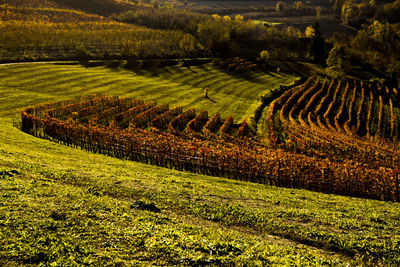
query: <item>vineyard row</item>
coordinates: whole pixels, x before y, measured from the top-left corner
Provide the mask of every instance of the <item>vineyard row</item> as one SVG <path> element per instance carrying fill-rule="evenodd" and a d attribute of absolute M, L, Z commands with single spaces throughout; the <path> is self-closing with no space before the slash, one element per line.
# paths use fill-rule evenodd
<path fill-rule="evenodd" d="M 256 142 L 246 138 L 216 139 L 203 139 L 191 138 L 184 133 L 189 127 L 194 130 L 204 124 L 211 129 L 214 124 L 219 124 L 219 116 L 213 116 L 205 123 L 208 114 L 203 112 L 184 120 L 190 122 L 190 126 L 181 127 L 179 135 L 175 135 L 152 128 L 147 130 L 136 127 L 134 121 L 129 123 L 134 126 L 127 129 L 115 128 L 97 124 L 82 123 L 70 117 L 66 120 L 62 120 L 49 116 L 47 111 L 57 107 L 63 107 L 62 103 L 57 103 L 53 106 L 49 104 L 26 109 L 21 112 L 22 118 L 22 128 L 25 132 L 60 142 L 70 146 L 80 147 L 93 152 L 133 160 L 165 167 L 205 174 L 273 185 L 314 190 L 332 193 L 396 201 L 400 201 L 398 170 L 382 167 L 378 169 L 371 169 L 367 165 L 354 162 L 340 163 L 279 150 L 269 149 Z M 93 106 L 104 105 L 104 102 L 118 100 L 114 97 L 103 97 L 84 101 L 92 101 Z M 233 123 L 232 117 L 228 117 L 223 124 L 226 128 Z M 179 113 L 171 122 L 186 113 Z M 74 103 L 65 101 L 65 107 Z M 246 123 L 241 123 L 244 129 Z"/>

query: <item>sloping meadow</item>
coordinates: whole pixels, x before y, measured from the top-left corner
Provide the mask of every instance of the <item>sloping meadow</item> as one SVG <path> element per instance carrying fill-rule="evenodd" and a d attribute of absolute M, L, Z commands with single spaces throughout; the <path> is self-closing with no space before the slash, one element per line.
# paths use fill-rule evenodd
<path fill-rule="evenodd" d="M 139 99 L 144 92 L 135 88 L 142 81 L 142 89 L 162 88 L 166 90 L 172 86 L 176 90 L 166 91 L 154 90 L 145 103 L 152 99 L 164 104 L 179 100 L 172 92 L 180 93 L 184 87 L 192 97 L 192 101 L 186 101 L 184 109 L 202 106 L 211 112 L 218 111 L 211 100 L 204 106 L 201 88 L 191 87 L 191 79 L 177 78 L 174 84 L 159 86 L 165 72 L 134 73 L 100 67 L 86 68 L 77 65 L 24 64 L 1 67 L 0 90 L 0 151 L 2 203 L 0 214 L 2 264 L 40 263 L 81 264 L 90 262 L 101 265 L 105 262 L 128 264 L 223 264 L 238 263 L 253 265 L 316 265 L 399 264 L 399 207 L 397 203 L 338 196 L 295 189 L 288 189 L 178 171 L 97 154 L 27 135 L 12 125 L 13 118 L 26 106 L 69 99 L 84 94 L 111 92 L 121 96 Z M 210 97 L 223 97 L 223 92 L 234 90 L 236 78 L 244 86 L 256 87 L 254 81 L 232 76 L 232 87 L 226 86 L 218 90 L 218 85 L 210 86 Z M 260 74 L 258 89 L 264 88 L 276 78 Z M 242 121 L 246 114 L 237 115 L 232 104 L 229 112 Z M 172 75 L 174 68 L 169 67 L 167 77 Z M 207 86 L 207 77 L 203 77 L 202 86 Z M 234 102 L 235 95 L 230 93 L 231 98 L 225 98 Z M 191 68 L 200 72 L 203 67 Z M 227 114 L 221 112 L 221 117 L 226 118 Z"/>

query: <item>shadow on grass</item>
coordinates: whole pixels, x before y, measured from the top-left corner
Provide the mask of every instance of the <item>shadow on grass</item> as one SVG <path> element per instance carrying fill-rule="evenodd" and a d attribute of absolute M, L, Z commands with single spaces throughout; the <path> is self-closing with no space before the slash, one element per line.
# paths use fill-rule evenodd
<path fill-rule="evenodd" d="M 207 96 L 204 97 L 214 103 L 218 103 L 216 101 Z"/>

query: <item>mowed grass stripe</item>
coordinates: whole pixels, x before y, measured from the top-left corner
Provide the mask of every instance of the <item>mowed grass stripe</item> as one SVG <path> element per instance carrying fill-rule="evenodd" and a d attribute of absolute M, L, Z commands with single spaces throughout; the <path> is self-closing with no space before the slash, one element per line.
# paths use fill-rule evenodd
<path fill-rule="evenodd" d="M 182 80 L 178 78 L 174 77 L 165 77 L 168 79 L 174 80 L 174 81 L 182 83 L 186 83 L 194 86 L 198 86 L 204 82 L 204 86 L 208 86 L 211 87 L 213 83 L 217 83 L 232 80 L 232 76 L 227 74 L 224 72 L 214 69 L 213 69 L 209 71 L 205 71 L 201 70 L 197 72 L 199 73 L 194 74 L 191 72 L 185 72 L 186 79 Z M 241 76 L 234 75 L 234 80 L 238 81 L 246 81 L 246 80 L 240 77 Z M 249 82 L 248 86 L 250 86 L 252 82 Z"/>
<path fill-rule="evenodd" d="M 85 90 L 89 90 L 99 88 L 100 91 L 103 91 L 103 89 L 121 82 L 121 80 L 119 77 L 105 76 L 94 73 L 95 74 L 88 74 L 80 75 L 76 77 L 71 77 L 67 80 L 60 80 L 55 82 L 54 85 L 58 86 L 61 88 L 80 88 Z"/>
<path fill-rule="evenodd" d="M 241 82 L 233 81 L 228 82 L 228 83 L 220 85 L 218 87 L 211 89 L 211 93 L 216 91 L 224 97 L 226 97 L 230 98 L 233 96 L 240 98 L 249 98 L 247 97 L 251 96 L 254 98 L 265 94 L 265 92 L 268 92 L 271 88 L 266 87 L 263 85 L 258 85 L 259 90 L 254 90 L 256 86 L 248 87 L 244 86 Z"/>
<path fill-rule="evenodd" d="M 5 97 L 1 97 L 0 101 L 0 105 L 2 108 L 0 115 L 0 117 L 11 116 L 15 116 L 19 115 L 19 111 L 21 110 L 22 106 L 28 106 L 37 104 L 39 100 L 41 103 L 50 102 L 54 101 L 54 97 L 48 94 L 39 92 L 31 92 L 20 90 L 15 90 L 11 92 L 6 89 L 0 88 L 0 92 L 5 92 Z M 60 100 L 73 97 L 75 96 L 71 94 L 70 97 L 64 96 L 64 98 L 60 98 Z M 20 100 L 23 99 L 23 101 Z"/>
<path fill-rule="evenodd" d="M 68 79 L 76 79 L 76 77 L 81 75 L 80 70 L 69 70 L 65 71 L 55 70 L 47 70 L 42 72 L 38 71 L 33 74 L 23 75 L 14 75 L 19 77 L 19 79 L 14 81 L 9 80 L 7 81 L 11 83 L 15 86 L 28 87 L 35 88 L 35 87 L 51 89 L 56 83 L 59 83 L 64 81 L 68 81 Z"/>
<path fill-rule="evenodd" d="M 112 73 L 104 73 L 104 71 L 84 73 L 80 69 L 67 72 L 56 72 L 51 75 L 40 76 L 40 81 L 32 85 L 32 87 L 45 88 L 49 89 L 47 92 L 55 91 L 55 93 L 60 93 L 60 89 L 66 88 L 71 89 L 76 88 L 80 88 L 79 93 L 87 93 L 94 87 L 103 87 L 105 86 L 100 86 L 103 82 L 104 78 L 113 78 Z M 121 83 L 119 82 L 125 78 L 119 77 L 113 79 L 115 84 Z M 98 88 L 101 90 L 92 90 L 100 93 L 104 93 L 104 88 Z M 132 83 L 132 79 L 127 79 L 128 83 Z M 95 84 L 97 80 L 100 84 Z M 32 81 L 28 82 L 31 83 Z M 142 83 L 139 84 L 142 85 Z"/>
<path fill-rule="evenodd" d="M 40 88 L 42 87 L 47 88 L 47 92 L 61 93 L 60 89 L 66 88 L 71 89 L 76 88 L 83 89 L 85 88 L 85 84 L 89 84 L 99 79 L 97 74 L 89 74 L 81 75 L 77 73 L 69 74 L 65 75 L 63 72 L 62 76 L 59 76 L 54 79 L 50 81 L 45 80 L 36 84 L 35 84 L 34 88 Z"/>
<path fill-rule="evenodd" d="M 232 79 L 232 76 L 214 67 L 205 67 L 198 66 L 194 67 L 191 67 L 191 69 L 187 69 L 186 67 L 182 67 L 178 69 L 176 66 L 173 73 L 178 73 L 178 76 L 174 76 L 171 68 L 167 69 L 167 70 L 160 73 L 160 77 L 161 75 L 167 79 L 172 79 L 177 82 L 193 84 L 196 83 L 197 78 L 199 78 L 204 79 L 205 77 L 210 78 L 215 77 L 219 77 L 222 79 L 228 78 Z M 189 76 L 188 79 L 184 79 L 182 80 L 180 79 Z"/>
<path fill-rule="evenodd" d="M 167 85 L 159 85 L 153 84 L 155 85 L 151 86 L 148 84 L 147 84 L 135 88 L 135 95 L 136 95 L 145 100 L 151 100 L 153 95 L 157 95 L 157 98 L 159 98 L 160 94 L 160 92 L 166 92 L 170 94 L 171 94 L 171 87 Z"/>
<path fill-rule="evenodd" d="M 264 90 L 268 91 L 269 89 L 270 88 L 266 88 L 262 85 L 258 85 L 259 86 L 261 86 L 258 88 L 263 88 L 265 89 L 263 90 L 255 90 L 254 89 L 257 85 L 251 86 L 253 87 L 246 87 L 244 83 L 246 82 L 230 83 L 229 85 L 231 86 L 225 86 L 221 87 L 221 93 L 229 94 L 230 95 L 232 94 L 238 97 L 248 96 L 250 92 L 252 94 L 258 92 L 264 93 L 263 92 Z"/>
<path fill-rule="evenodd" d="M 22 72 L 13 73 L 9 73 L 6 77 L 2 78 L 1 81 L 3 83 L 7 83 L 11 86 L 23 86 L 28 83 L 33 81 L 37 81 L 38 77 L 46 78 L 46 75 L 50 76 L 55 74 L 59 76 L 60 71 L 56 69 L 52 70 L 44 69 L 41 70 L 40 69 L 36 70 L 32 70 L 31 72 L 27 70 Z M 19 77 L 16 80 L 15 77 Z"/>
<path fill-rule="evenodd" d="M 47 73 L 43 75 L 39 75 L 42 73 L 37 73 L 34 75 L 29 75 L 29 77 L 36 78 L 37 81 L 38 75 L 40 81 L 32 84 L 32 80 L 26 81 L 26 75 L 22 78 L 26 83 L 31 85 L 31 87 L 43 87 L 53 90 L 57 88 L 51 88 L 57 85 L 64 87 L 70 88 L 74 86 L 81 86 L 85 83 L 89 83 L 99 79 L 99 77 L 102 77 L 103 72 L 92 73 L 83 75 L 81 74 L 81 70 L 68 70 L 68 73 L 64 72 L 57 72 L 53 70 L 51 73 Z M 22 84 L 17 81 L 19 86 L 25 86 L 24 82 Z M 61 79 L 57 79 L 57 77 L 61 77 Z M 90 77 L 90 80 L 86 79 Z M 45 82 L 39 82 L 43 80 Z M 66 78 L 70 76 L 73 77 Z"/>
<path fill-rule="evenodd" d="M 199 82 L 200 81 L 202 81 L 215 78 L 218 79 L 223 79 L 224 76 L 217 73 L 209 72 L 194 73 L 190 72 L 185 72 L 181 75 L 177 77 L 173 76 L 160 75 L 166 79 L 172 80 L 176 82 L 182 83 L 184 84 L 193 85 Z"/>
<path fill-rule="evenodd" d="M 66 71 L 77 70 L 75 66 L 73 65 L 57 65 L 46 63 L 48 64 L 23 64 L 13 65 L 1 66 L 4 68 L 4 72 L 9 74 L 10 76 L 11 74 L 25 76 L 29 75 L 30 76 L 34 76 L 34 74 L 46 72 L 55 72 Z M 4 79 L 1 80 L 4 81 Z"/>
<path fill-rule="evenodd" d="M 146 92 L 140 95 L 152 93 L 148 96 L 154 95 L 163 97 L 165 94 L 169 94 L 173 92 L 177 94 L 182 91 L 191 89 L 191 87 L 183 84 L 178 83 L 174 80 L 172 81 L 164 79 L 160 77 L 152 77 L 135 75 L 135 81 L 130 84 L 125 84 L 131 86 L 128 93 L 132 93 L 132 91 L 141 91 Z M 162 88 L 162 90 L 159 89 Z M 128 80 L 131 81 L 133 80 Z"/>
<path fill-rule="evenodd" d="M 42 71 L 47 68 L 47 69 L 55 71 L 55 68 L 50 65 L 45 66 L 41 66 L 38 70 L 37 66 L 32 66 L 35 64 L 29 64 L 31 65 L 25 64 L 14 64 L 10 65 L 2 65 L 2 71 L 0 74 L 1 77 L 3 82 L 9 75 L 16 74 L 29 73 L 33 73 L 36 71 Z"/>
<path fill-rule="evenodd" d="M 213 88 L 217 85 L 219 84 L 223 84 L 225 85 L 231 81 L 232 80 L 228 78 L 230 77 L 220 78 L 222 77 L 206 77 L 191 84 L 189 85 L 196 87 L 207 88 L 205 87 Z"/>
<path fill-rule="evenodd" d="M 217 78 L 206 77 L 202 79 L 190 84 L 189 83 L 185 83 L 186 85 L 203 90 L 208 87 L 210 95 L 213 92 L 219 92 L 219 89 L 229 86 L 235 83 L 238 83 L 238 81 L 232 81 L 232 79 L 224 78 L 224 79 L 216 77 Z M 241 88 L 245 90 L 246 87 Z"/>
<path fill-rule="evenodd" d="M 86 82 L 85 77 L 93 77 L 97 76 L 97 81 L 100 77 L 104 77 L 105 74 L 110 74 L 112 73 L 107 73 L 102 69 L 95 70 L 97 69 L 93 68 L 85 73 L 81 66 L 77 65 L 70 66 L 56 65 L 51 65 L 47 68 L 40 68 L 36 70 L 32 73 L 29 69 L 20 74 L 21 76 L 21 80 L 25 80 L 26 83 L 29 83 L 33 81 L 37 82 L 31 86 L 51 86 L 56 85 L 61 82 L 66 84 L 69 80 L 64 80 L 64 78 L 71 76 L 71 80 L 82 81 L 82 83 Z M 45 83 L 38 82 L 38 75 L 40 75 L 39 79 Z M 39 65 L 35 67 L 43 67 Z M 28 73 L 27 77 L 24 73 Z M 19 84 L 23 86 L 25 84 Z M 18 73 L 15 74 L 18 75 Z"/>
<path fill-rule="evenodd" d="M 110 87 L 110 93 L 114 94 L 115 93 L 119 93 L 126 94 L 131 97 L 144 96 L 150 99 L 154 99 L 154 96 L 158 96 L 161 92 L 166 92 L 170 93 L 170 89 L 176 88 L 176 90 L 179 90 L 178 86 L 172 86 L 164 82 L 160 83 L 152 80 L 143 79 L 139 79 L 139 81 L 133 82 L 130 80 L 125 80 L 115 84 Z"/>
<path fill-rule="evenodd" d="M 218 112 L 224 117 L 232 115 L 238 120 L 253 116 L 254 108 L 259 101 L 259 97 L 266 94 L 282 82 L 289 83 L 298 78 L 294 76 L 277 74 L 275 76 L 261 72 L 249 75 L 230 74 L 214 66 L 210 63 L 201 66 L 183 67 L 178 66 L 159 68 L 155 71 L 146 70 L 134 71 L 119 68 L 97 67 L 86 68 L 80 65 L 63 65 L 47 63 L 49 64 L 27 64 L 15 66 L 11 66 L 11 71 L 5 66 L 0 66 L 8 72 L 7 81 L 14 86 L 22 88 L 27 91 L 33 91 L 56 96 L 60 98 L 72 97 L 77 95 L 92 94 L 104 94 L 124 96 L 135 98 L 141 98 L 147 101 L 154 100 L 161 104 L 168 104 L 172 107 L 182 105 L 185 109 L 194 107 L 198 110 L 206 110 L 211 114 Z M 205 87 L 209 87 L 211 100 L 205 99 L 203 91 Z"/>

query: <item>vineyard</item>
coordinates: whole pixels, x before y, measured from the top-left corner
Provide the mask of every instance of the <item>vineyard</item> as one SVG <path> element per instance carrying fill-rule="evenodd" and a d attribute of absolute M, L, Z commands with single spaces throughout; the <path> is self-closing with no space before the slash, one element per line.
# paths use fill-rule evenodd
<path fill-rule="evenodd" d="M 400 94 L 399 90 L 400 62 L 399 2 L 345 1 L 270 2 L 265 1 L 69 0 L 1 0 L 0 5 L 0 266 L 347 266 L 400 266 Z"/>
<path fill-rule="evenodd" d="M 348 97 L 350 110 L 356 110 L 356 87 L 350 88 L 350 82 L 345 83 L 344 92 L 340 94 L 343 84 L 311 77 L 304 84 L 290 88 L 271 104 L 269 114 L 271 144 L 286 142 L 284 146 L 294 152 L 268 148 L 254 138 L 254 134 L 246 119 L 236 125 L 232 116 L 222 118 L 218 113 L 211 116 L 205 111 L 197 112 L 193 109 L 184 110 L 180 107 L 169 109 L 169 105 L 113 96 L 98 96 L 86 97 L 29 107 L 22 111 L 22 131 L 94 152 L 175 169 L 260 183 L 296 188 L 302 188 L 332 193 L 396 201 L 400 201 L 398 171 L 395 167 L 398 160 L 396 152 L 387 139 L 395 137 L 396 120 L 390 117 L 390 129 L 383 128 L 385 115 L 383 97 L 378 97 L 381 107 L 377 106 L 378 118 L 367 115 L 373 126 L 366 135 L 370 138 L 382 140 L 377 154 L 368 153 L 379 146 L 372 142 L 356 137 L 356 126 L 358 121 L 360 133 L 368 124 L 361 123 L 361 112 L 344 113 Z M 273 116 L 277 116 L 278 109 L 281 122 L 288 139 L 283 139 L 280 133 L 276 133 Z M 375 93 L 383 93 L 382 89 L 375 92 L 370 89 L 370 98 L 361 100 L 362 105 L 370 106 Z M 332 102 L 328 105 L 326 95 L 334 94 L 335 108 Z M 393 101 L 389 101 L 391 108 L 389 114 L 396 113 Z M 311 113 L 313 109 L 324 115 L 324 117 Z M 328 147 L 330 155 L 323 155 Z M 316 107 L 319 97 L 321 106 Z M 320 123 L 313 121 L 313 115 Z M 339 103 L 339 95 L 344 95 Z M 328 122 L 333 117 L 334 123 Z M 342 124 L 344 128 L 336 128 Z"/>
<path fill-rule="evenodd" d="M 54 8 L 38 8 L 19 6 L 15 6 L 4 4 L 0 5 L 0 19 L 3 21 L 37 21 L 56 23 L 72 23 L 95 22 L 111 22 L 111 20 L 105 17 L 85 13 L 80 11 L 74 10 Z"/>
<path fill-rule="evenodd" d="M 151 29 L 141 26 L 119 23 L 109 18 L 74 10 L 55 8 L 22 7 L 5 4 L 0 4 L 0 61 L 12 62 L 16 61 L 61 60 L 69 59 L 80 60 L 91 58 L 95 59 L 146 58 L 160 58 L 196 56 L 201 50 L 193 36 L 178 30 L 159 30 Z"/>
<path fill-rule="evenodd" d="M 47 1 L 39 0 L 2 0 L 3 7 L 8 9 L 12 9 L 16 7 L 19 10 L 23 12 L 29 12 L 30 9 L 65 9 L 74 11 L 77 10 L 82 11 L 89 14 L 97 14 L 103 16 L 108 16 L 112 14 L 116 14 L 124 11 L 129 10 L 135 9 L 135 5 L 134 5 L 128 1 L 101 0 L 74 1 L 68 0 L 45 0 Z"/>
<path fill-rule="evenodd" d="M 336 161 L 343 161 L 350 160 L 367 165 L 373 169 L 382 169 L 386 168 L 397 170 L 399 162 L 399 154 L 397 141 L 399 137 L 399 129 L 398 118 L 399 114 L 398 93 L 396 89 L 383 88 L 379 85 L 367 84 L 356 81 L 337 81 L 311 77 L 304 84 L 291 88 L 274 101 L 269 110 L 269 138 L 272 144 L 282 143 L 285 148 L 291 150 L 299 150 L 303 153 L 315 156 L 327 158 Z M 278 134 L 276 128 L 283 129 Z"/>

